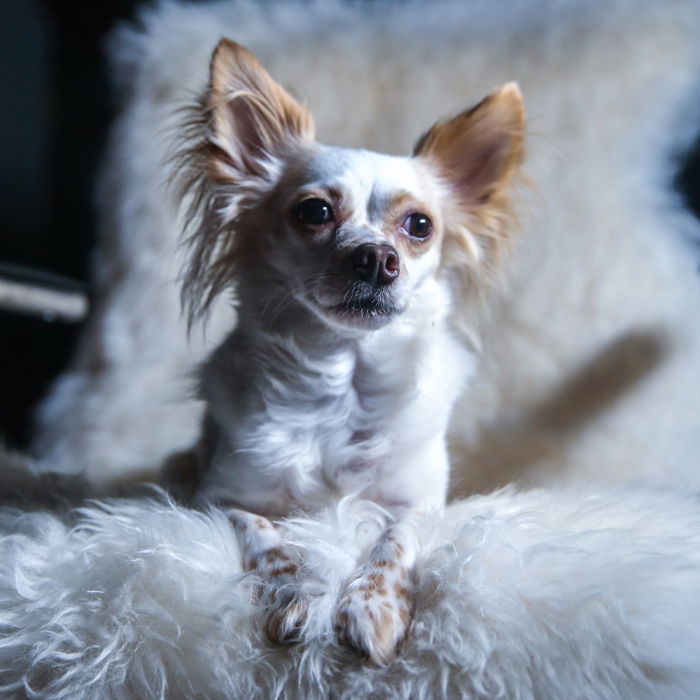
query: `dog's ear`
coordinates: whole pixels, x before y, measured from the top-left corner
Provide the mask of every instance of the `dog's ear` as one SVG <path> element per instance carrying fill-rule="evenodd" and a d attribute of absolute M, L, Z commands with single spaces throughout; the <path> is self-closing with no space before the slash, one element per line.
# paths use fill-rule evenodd
<path fill-rule="evenodd" d="M 209 130 L 209 173 L 217 181 L 228 181 L 251 177 L 266 177 L 277 158 L 296 143 L 313 140 L 314 126 L 310 112 L 272 79 L 253 54 L 236 42 L 222 38 L 213 53 L 210 69 L 210 80 L 205 107 L 210 115 Z"/>
<path fill-rule="evenodd" d="M 443 247 L 443 265 L 467 272 L 462 278 L 473 287 L 475 270 L 488 275 L 498 261 L 511 236 L 514 224 L 510 199 L 510 187 L 522 161 L 525 123 L 523 99 L 517 84 L 511 81 L 494 91 L 474 107 L 450 119 L 436 123 L 416 144 L 414 155 L 427 161 L 446 185 L 448 190 L 445 215 L 445 237 Z"/>
<path fill-rule="evenodd" d="M 180 199 L 189 203 L 184 226 L 191 253 L 184 269 L 182 296 L 188 315 L 190 326 L 197 317 L 205 315 L 215 297 L 232 282 L 244 250 L 254 248 L 256 237 L 239 235 L 237 221 L 244 210 L 257 201 L 280 174 L 280 161 L 294 149 L 313 140 L 314 130 L 312 118 L 308 110 L 277 84 L 248 50 L 233 41 L 225 39 L 219 42 L 212 56 L 208 88 L 198 103 L 188 110 L 178 134 L 177 148 L 174 152 L 175 181 Z"/>
<path fill-rule="evenodd" d="M 438 122 L 419 140 L 415 148 L 414 155 L 424 157 L 434 162 L 460 201 L 469 206 L 476 207 L 490 204 L 497 193 L 508 185 L 523 157 L 524 109 L 522 95 L 516 83 L 510 82 L 498 88 L 474 107 L 448 120 Z"/>

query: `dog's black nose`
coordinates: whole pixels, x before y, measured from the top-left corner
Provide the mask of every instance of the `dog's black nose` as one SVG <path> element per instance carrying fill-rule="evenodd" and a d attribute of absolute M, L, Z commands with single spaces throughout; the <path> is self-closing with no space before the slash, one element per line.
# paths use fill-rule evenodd
<path fill-rule="evenodd" d="M 366 243 L 357 247 L 352 254 L 352 265 L 356 275 L 359 279 L 377 286 L 387 285 L 397 279 L 400 273 L 400 265 L 398 252 L 392 246 L 385 244 Z"/>

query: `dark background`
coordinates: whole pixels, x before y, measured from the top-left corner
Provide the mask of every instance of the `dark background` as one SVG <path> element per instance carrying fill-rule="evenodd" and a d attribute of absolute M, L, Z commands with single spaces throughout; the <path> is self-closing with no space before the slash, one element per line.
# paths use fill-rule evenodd
<path fill-rule="evenodd" d="M 0 4 L 0 83 L 3 97 L 0 117 L 0 262 L 25 265 L 65 276 L 88 286 L 88 260 L 94 240 L 95 220 L 92 199 L 95 172 L 113 113 L 107 70 L 102 48 L 105 35 L 116 22 L 131 17 L 139 0 L 7 0 Z M 67 363 L 80 327 L 0 311 L 0 440 L 3 435 L 10 446 L 26 447 L 31 427 L 31 409 L 47 389 L 48 384 Z M 691 207 L 700 213 L 700 147 L 679 163 L 677 184 Z"/>

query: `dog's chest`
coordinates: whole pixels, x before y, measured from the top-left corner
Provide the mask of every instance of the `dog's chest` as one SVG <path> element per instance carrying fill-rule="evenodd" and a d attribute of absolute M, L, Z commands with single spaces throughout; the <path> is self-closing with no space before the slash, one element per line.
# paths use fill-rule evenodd
<path fill-rule="evenodd" d="M 420 357 L 421 344 L 417 341 L 391 343 L 377 342 L 336 352 L 318 360 L 296 356 L 296 361 L 268 362 L 247 386 L 246 399 L 238 402 L 231 415 L 218 417 L 222 431 L 214 460 L 203 484 L 213 497 L 265 513 L 285 513 L 294 505 L 306 509 L 314 509 L 343 494 L 368 492 L 384 470 L 392 469 L 400 457 L 404 423 L 414 423 L 411 417 L 427 397 L 421 396 Z"/>
<path fill-rule="evenodd" d="M 385 465 L 395 439 L 394 420 L 401 409 L 405 410 L 410 400 L 411 389 L 397 377 L 390 367 L 378 366 L 365 353 L 346 353 L 319 372 L 317 366 L 307 373 L 303 368 L 268 405 L 266 415 L 261 417 L 253 441 L 265 447 L 262 459 L 270 484 L 298 505 L 313 507 L 333 496 L 361 490 L 369 485 Z"/>

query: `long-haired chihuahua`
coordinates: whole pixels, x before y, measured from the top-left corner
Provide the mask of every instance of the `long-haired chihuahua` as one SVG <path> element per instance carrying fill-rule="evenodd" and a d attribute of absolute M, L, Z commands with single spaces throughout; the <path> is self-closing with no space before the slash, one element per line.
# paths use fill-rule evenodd
<path fill-rule="evenodd" d="M 186 129 L 183 168 L 192 249 L 183 292 L 192 318 L 204 313 L 217 294 L 232 288 L 238 324 L 203 366 L 200 388 L 208 406 L 197 454 L 197 500 L 226 506 L 240 542 L 244 564 L 265 582 L 265 628 L 271 640 L 292 641 L 299 636 L 308 612 L 295 553 L 270 521 L 296 511 L 312 512 L 350 494 L 377 502 L 394 517 L 338 597 L 334 623 L 340 641 L 380 664 L 388 662 L 405 636 L 412 614 L 411 572 L 416 560 L 421 518 L 445 505 L 449 466 L 445 435 L 452 408 L 474 368 L 476 357 L 464 308 L 486 287 L 513 228 L 509 192 L 522 158 L 524 115 L 521 95 L 515 83 L 505 84 L 469 110 L 434 125 L 418 141 L 412 156 L 402 157 L 317 144 L 310 112 L 273 80 L 251 53 L 231 40 L 221 40 L 212 57 L 209 86 Z"/>

